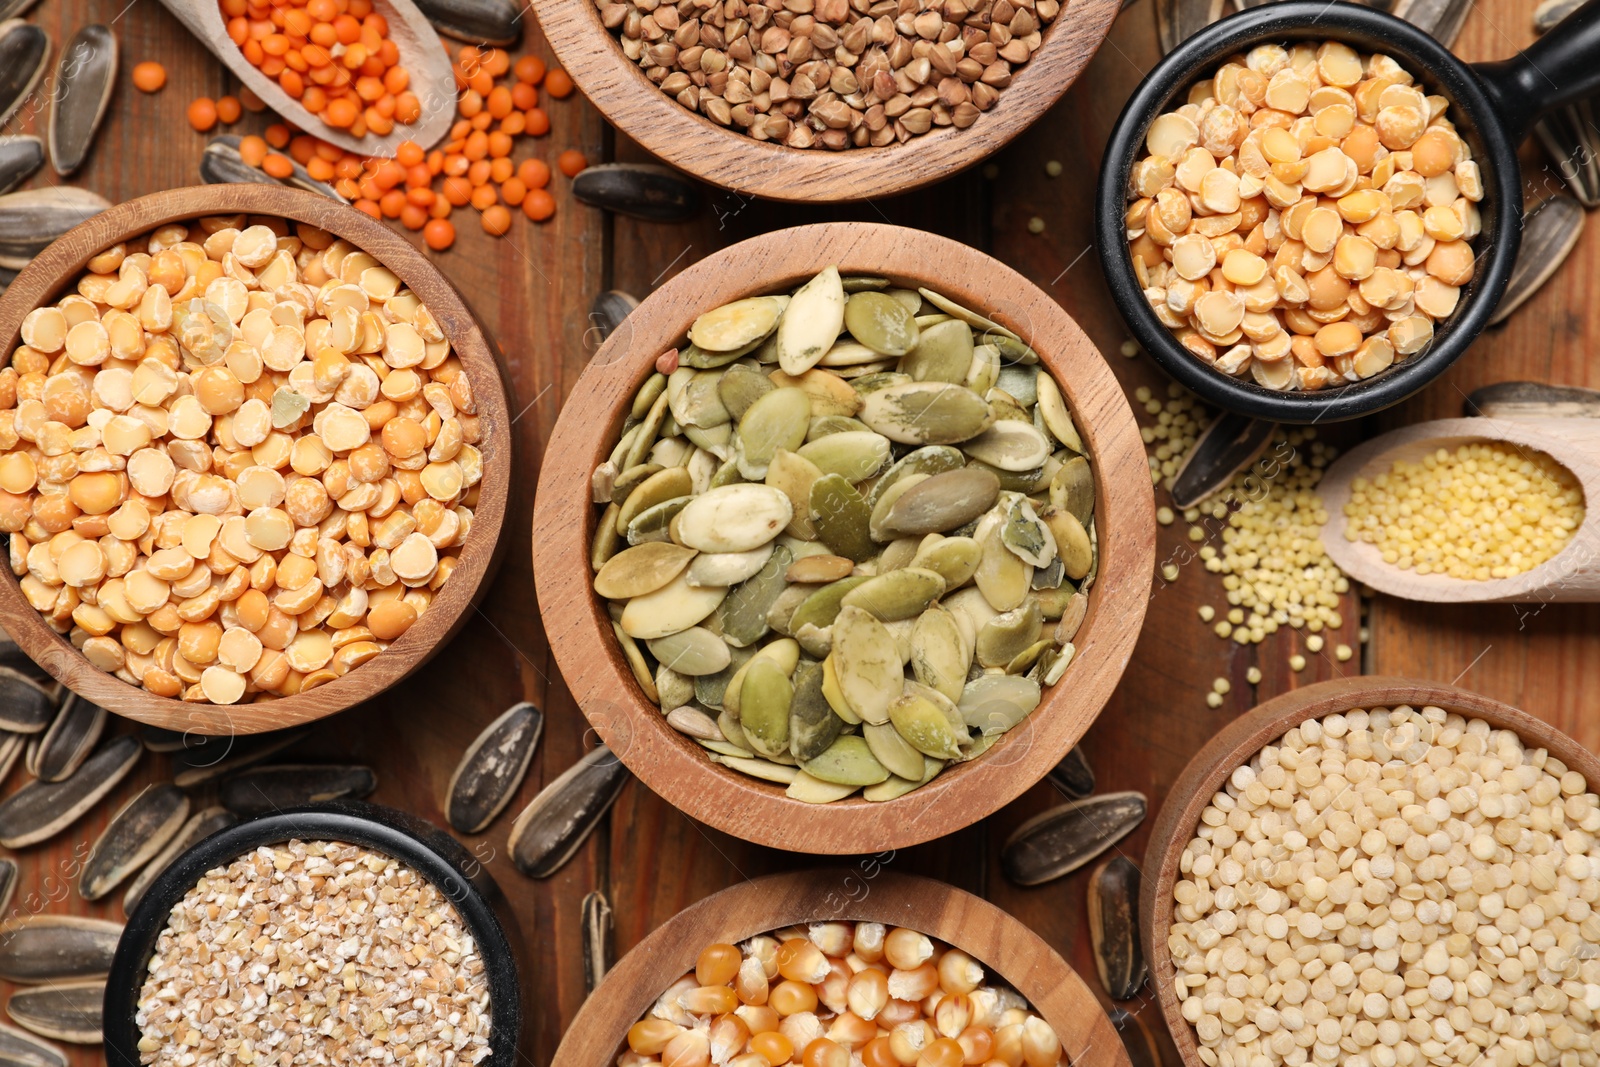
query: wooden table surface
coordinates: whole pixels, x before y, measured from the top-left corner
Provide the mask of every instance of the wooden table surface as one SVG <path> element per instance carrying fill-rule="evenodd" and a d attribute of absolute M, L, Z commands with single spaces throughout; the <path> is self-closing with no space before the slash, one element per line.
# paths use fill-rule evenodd
<path fill-rule="evenodd" d="M 693 823 L 634 782 L 587 845 L 555 877 L 533 882 L 513 869 L 504 846 L 514 812 L 594 741 L 554 669 L 535 601 L 528 528 L 541 448 L 597 339 L 586 314 L 596 292 L 615 287 L 643 296 L 684 266 L 741 237 L 798 223 L 837 219 L 880 220 L 935 230 L 991 251 L 1057 298 L 1102 349 L 1130 394 L 1141 384 L 1162 392 L 1166 380 L 1148 358 L 1117 355 L 1125 333 L 1097 268 L 1089 211 L 1100 151 L 1124 99 L 1158 58 L 1151 0 L 1139 0 L 1122 15 L 1094 62 L 1057 107 L 993 160 L 992 178 L 974 170 L 910 197 L 845 207 L 805 209 L 761 203 L 708 189 L 706 212 L 681 225 L 639 223 L 578 205 L 557 177 L 555 219 L 537 226 L 518 216 L 507 238 L 493 241 L 459 210 L 460 241 L 436 259 L 496 335 L 509 361 L 518 458 L 505 565 L 477 615 L 432 663 L 386 696 L 320 725 L 299 750 L 309 758 L 346 758 L 376 766 L 381 783 L 375 798 L 442 823 L 441 795 L 458 755 L 482 727 L 516 700 L 532 699 L 548 713 L 544 737 L 520 797 L 485 835 L 466 839 L 514 902 L 529 950 L 533 1016 L 523 1042 L 530 1063 L 546 1064 L 584 996 L 579 903 L 590 890 L 604 890 L 616 911 L 615 950 L 623 953 L 674 912 L 720 888 L 765 872 L 809 865 L 805 856 L 774 852 Z M 1171 585 L 1158 579 L 1139 647 L 1118 691 L 1083 743 L 1103 790 L 1141 790 L 1155 809 L 1188 757 L 1229 718 L 1284 689 L 1357 670 L 1453 682 L 1518 705 L 1600 747 L 1600 702 L 1593 694 L 1600 654 L 1600 607 L 1563 605 L 1459 608 L 1346 598 L 1342 639 L 1354 645 L 1359 617 L 1371 632 L 1359 658 L 1338 664 L 1327 647 L 1298 675 L 1286 665 L 1302 636 L 1288 630 L 1253 648 L 1217 639 L 1195 616 L 1200 603 L 1223 604 L 1220 579 L 1189 562 Z M 116 200 L 195 182 L 203 138 L 182 121 L 190 98 L 236 91 L 237 83 L 153 0 L 47 0 L 28 15 L 61 44 L 84 22 L 112 22 L 122 44 L 123 74 L 90 161 L 74 181 Z M 1600 229 L 1592 226 L 1563 270 L 1503 327 L 1489 333 L 1442 380 L 1401 408 L 1330 435 L 1348 441 L 1406 421 L 1459 415 L 1464 395 L 1484 383 L 1523 378 L 1600 387 L 1586 354 L 1600 349 Z M 978 893 L 1025 920 L 1095 985 L 1083 905 L 1086 874 L 1025 890 L 1000 875 L 999 848 L 1016 824 L 1063 799 L 1045 784 L 981 824 L 893 856 L 846 858 L 842 894 L 870 893 L 873 873 L 882 867 L 931 875 Z M 23 881 L 11 909 L 121 917 L 120 904 L 88 905 L 66 888 L 75 850 L 97 833 L 114 805 L 106 804 L 54 842 L 22 853 Z M 552 162 L 560 149 L 577 146 L 593 161 L 641 159 L 639 150 L 607 128 L 593 109 L 576 97 L 551 103 L 552 133 L 518 148 Z M 1480 0 L 1456 47 L 1468 59 L 1502 58 L 1532 39 L 1533 0 Z M 171 80 L 158 96 L 132 92 L 126 71 L 147 58 L 165 63 Z M 1522 155 L 1531 199 L 1560 186 L 1553 168 L 1531 146 Z M 165 757 L 149 757 L 114 799 L 166 774 Z M 1164 561 L 1187 544 L 1182 522 L 1162 530 L 1157 557 Z M 1220 711 L 1208 709 L 1203 698 L 1218 675 L 1234 684 Z M 5 133 L 37 131 L 43 114 L 28 107 Z M 1135 861 L 1144 853 L 1143 830 L 1119 845 Z M 550 58 L 535 27 L 521 49 Z M 234 132 L 258 131 L 268 119 L 248 114 Z M 74 1063 L 98 1062 L 99 1049 L 83 1049 Z M 1256 688 L 1244 680 L 1251 664 L 1264 674 Z M 1051 159 L 1064 165 L 1056 179 L 1045 173 Z M 1033 216 L 1045 220 L 1042 234 L 1028 232 Z M 47 169 L 30 184 L 58 181 Z M 1159 1032 L 1158 1012 L 1141 1017 Z"/>

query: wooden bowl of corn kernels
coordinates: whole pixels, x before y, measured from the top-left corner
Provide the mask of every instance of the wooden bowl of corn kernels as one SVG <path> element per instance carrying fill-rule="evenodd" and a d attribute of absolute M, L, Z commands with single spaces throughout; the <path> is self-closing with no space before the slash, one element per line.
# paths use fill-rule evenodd
<path fill-rule="evenodd" d="M 1445 1052 L 1435 1021 L 1461 1040 L 1446 1057 L 1457 1062 L 1516 1062 L 1517 1043 L 1527 1039 L 1532 1062 L 1557 1063 L 1563 1051 L 1528 1029 L 1527 1016 L 1543 1013 L 1546 1035 L 1571 1021 L 1550 1018 L 1553 1002 L 1533 1000 L 1534 986 L 1596 980 L 1600 967 L 1571 946 L 1600 939 L 1600 919 L 1588 908 L 1600 855 L 1593 842 L 1600 827 L 1600 756 L 1529 713 L 1453 686 L 1410 679 L 1354 676 L 1307 686 L 1268 701 L 1229 724 L 1193 758 L 1175 782 L 1155 823 L 1146 853 L 1140 904 L 1150 976 L 1170 1032 L 1187 1067 L 1215 1067 L 1239 1034 L 1252 1030 L 1271 1053 L 1261 1063 L 1278 1064 L 1323 1022 L 1344 1023 L 1332 1049 L 1341 1062 L 1406 1063 L 1373 1050 L 1387 1048 L 1418 1063 Z M 1213 957 L 1222 962 L 1233 947 L 1266 963 L 1258 973 L 1280 989 L 1273 1007 L 1255 1005 L 1249 983 L 1210 989 Z M 1301 865 L 1292 872 L 1275 871 L 1266 890 L 1243 862 L 1237 871 L 1222 869 L 1257 841 Z M 1403 707 L 1422 711 L 1428 730 L 1413 721 L 1382 723 L 1376 745 L 1356 739 L 1375 728 L 1351 712 Z M 1274 810 L 1286 784 L 1297 790 L 1296 804 L 1275 828 L 1248 817 L 1262 808 L 1245 791 L 1263 787 Z M 1313 719 L 1321 755 L 1308 760 L 1258 759 L 1264 748 L 1305 750 L 1304 728 Z M 1381 774 L 1394 809 L 1366 823 L 1369 772 Z M 1540 912 L 1537 928 L 1506 930 L 1502 921 L 1527 906 Z M 1587 849 L 1586 872 L 1553 859 L 1556 846 Z M 1206 826 L 1213 844 L 1202 860 L 1190 844 Z M 1274 764 L 1296 776 L 1282 784 L 1265 773 Z M 1533 768 L 1537 784 L 1505 788 Z M 1237 838 L 1217 861 L 1221 831 Z M 1499 731 L 1516 735 L 1515 763 Z M 1326 945 L 1353 950 L 1328 959 Z M 1506 936 L 1520 939 L 1508 954 Z M 1310 879 L 1298 871 L 1315 863 Z"/>
<path fill-rule="evenodd" d="M 0 492 L 11 549 L 10 577 L 0 580 L 0 623 L 25 652 L 71 690 L 109 710 L 156 726 L 205 734 L 253 733 L 315 720 L 375 696 L 419 667 L 457 630 L 496 564 L 512 464 L 505 391 L 492 344 L 457 292 L 410 243 L 357 211 L 306 192 L 266 185 L 181 188 L 129 201 L 88 220 L 40 253 L 0 299 L 0 330 L 10 393 L 0 479 L 16 492 Z M 149 278 L 157 259 L 136 259 L 157 231 L 161 244 L 188 239 L 195 270 L 231 283 L 202 300 L 130 300 L 115 285 L 169 289 Z M 32 388 L 51 401 L 22 440 L 15 429 Z M 243 319 L 264 309 L 271 342 L 249 343 Z M 238 231 L 239 249 L 199 243 L 230 227 Z M 75 474 L 49 466 L 63 456 L 95 458 Z M 352 280 L 320 269 L 335 253 Z M 53 310 L 64 299 L 71 314 L 65 335 Z M 316 330 L 316 359 L 304 357 L 306 329 Z"/>
<path fill-rule="evenodd" d="M 552 1067 L 610 1067 L 618 1063 L 643 1063 L 649 1058 L 629 1050 L 628 1032 L 684 975 L 695 976 L 702 951 L 713 945 L 734 946 L 790 926 L 825 937 L 829 924 L 877 924 L 908 929 L 969 956 L 984 970 L 983 987 L 1010 986 L 1055 1033 L 1062 1067 L 1127 1067 L 1130 1059 L 1117 1032 L 1084 980 L 1047 944 L 1017 919 L 978 897 L 934 880 L 888 872 L 891 855 L 878 855 L 850 868 L 821 869 L 762 877 L 719 892 L 672 916 L 622 958 L 587 999 L 557 1050 Z M 815 1005 L 816 1027 L 827 1030 L 849 1022 L 858 1033 L 853 1041 L 834 1031 L 837 1038 L 857 1045 L 875 1025 L 848 1011 L 833 1014 L 825 1002 Z M 830 1039 L 828 1050 L 793 1049 L 793 1063 L 825 1063 L 840 1057 L 839 1043 Z M 781 996 L 798 988 L 800 983 L 773 976 L 774 992 Z M 853 1062 L 877 1062 L 878 1048 L 855 1048 Z M 681 1062 L 710 1062 L 689 1052 Z M 747 1000 L 740 1011 L 757 1005 Z M 858 955 L 848 957 L 866 967 Z"/>

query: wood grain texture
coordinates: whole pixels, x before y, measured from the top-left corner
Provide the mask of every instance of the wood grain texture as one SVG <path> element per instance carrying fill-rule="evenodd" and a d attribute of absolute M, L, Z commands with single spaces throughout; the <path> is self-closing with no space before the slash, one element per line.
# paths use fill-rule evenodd
<path fill-rule="evenodd" d="M 510 482 L 511 442 L 506 431 L 510 418 L 498 362 L 481 327 L 449 282 L 391 230 L 349 207 L 306 192 L 271 184 L 179 188 L 122 203 L 72 230 L 38 256 L 0 298 L 0 350 L 11 353 L 28 312 L 54 298 L 80 274 L 88 260 L 106 248 L 170 222 L 238 212 L 271 215 L 307 223 L 343 237 L 390 268 L 434 314 L 473 385 L 482 421 L 483 480 L 472 528 L 453 573 L 415 625 L 375 659 L 330 683 L 291 697 L 234 706 L 216 706 L 160 697 L 96 669 L 32 608 L 9 572 L 0 583 L 0 624 L 33 659 L 76 692 L 113 712 L 157 726 L 212 735 L 250 734 L 319 719 L 376 696 L 432 656 L 462 623 L 498 560 Z"/>
<path fill-rule="evenodd" d="M 712 943 L 733 943 L 789 925 L 825 921 L 861 921 L 913 928 L 963 950 L 1020 992 L 1056 1031 L 1070 1067 L 1129 1067 L 1128 1057 L 1110 1022 L 1083 980 L 1053 949 L 1016 919 L 976 896 L 929 879 L 880 871 L 868 877 L 849 869 L 819 869 L 746 881 L 705 899 L 675 915 L 631 951 L 609 973 L 579 1013 L 552 1062 L 552 1067 L 609 1067 L 623 1044 L 628 1030 L 675 980 L 693 970 L 700 951 Z"/>
<path fill-rule="evenodd" d="M 1453 686 L 1401 678 L 1365 676 L 1319 684 L 1279 696 L 1231 722 L 1195 755 L 1173 783 L 1169 798 L 1154 822 L 1144 861 L 1140 907 L 1150 976 L 1171 1034 L 1187 1067 L 1202 1067 L 1193 1030 L 1181 1013 L 1181 1005 L 1170 980 L 1174 970 L 1167 943 L 1172 923 L 1172 890 L 1179 876 L 1180 859 L 1199 824 L 1201 814 L 1235 769 L 1249 761 L 1261 748 L 1307 720 L 1356 709 L 1391 708 L 1398 705 L 1435 706 L 1517 732 L 1528 747 L 1546 749 L 1569 769 L 1581 772 L 1590 784 L 1600 783 L 1600 757 L 1547 723 L 1503 703 Z"/>
<path fill-rule="evenodd" d="M 914 190 L 989 158 L 1054 104 L 1079 75 L 1099 47 L 1119 7 L 1119 0 L 1070 0 L 1045 31 L 1041 46 L 1000 93 L 997 102 L 968 129 L 939 128 L 901 145 L 843 150 L 797 149 L 752 139 L 741 131 L 720 127 L 663 93 L 623 51 L 600 19 L 594 0 L 533 0 L 533 8 L 554 50 L 579 87 L 618 129 L 659 157 L 708 183 L 748 196 L 813 204 L 874 199 Z"/>
<path fill-rule="evenodd" d="M 737 826 L 758 843 L 804 852 L 849 853 L 905 847 L 965 826 L 1002 806 L 1040 779 L 1079 739 L 1117 683 L 1143 617 L 1153 556 L 1154 516 L 1143 451 L 1126 399 L 1100 354 L 1059 307 L 1019 276 L 976 250 L 920 231 L 876 225 L 821 225 L 772 233 L 743 242 L 695 265 L 644 301 L 597 353 L 558 422 L 541 477 L 534 522 L 534 564 L 539 603 L 567 684 L 601 737 L 646 784 L 692 817 L 724 830 Z M 820 807 L 790 800 L 779 787 L 710 763 L 701 748 L 666 725 L 658 708 L 639 690 L 613 637 L 603 601 L 593 593 L 587 560 L 596 520 L 588 475 L 612 450 L 629 402 L 661 352 L 676 345 L 698 314 L 740 297 L 792 287 L 832 263 L 844 273 L 884 274 L 903 286 L 927 285 L 987 314 L 1031 342 L 1066 393 L 1096 473 L 1099 574 L 1067 677 L 1048 691 L 1041 706 L 984 757 L 946 771 L 929 784 L 891 803 L 877 804 L 856 798 Z"/>
<path fill-rule="evenodd" d="M 1600 420 L 1579 418 L 1547 419 L 1503 419 L 1478 417 L 1421 422 L 1379 436 L 1357 446 L 1330 466 L 1318 490 L 1329 515 L 1321 536 L 1327 553 L 1347 576 L 1387 595 L 1413 600 L 1446 603 L 1503 603 L 1600 602 L 1600 512 L 1591 506 L 1565 549 L 1535 569 L 1510 578 L 1473 581 L 1439 574 L 1421 575 L 1383 562 L 1377 545 L 1346 540 L 1344 507 L 1349 503 L 1353 480 L 1386 474 L 1395 462 L 1417 462 L 1441 448 L 1452 451 L 1460 445 L 1481 441 L 1499 441 L 1514 445 L 1520 454 L 1545 453 L 1575 473 L 1588 501 L 1600 501 Z"/>

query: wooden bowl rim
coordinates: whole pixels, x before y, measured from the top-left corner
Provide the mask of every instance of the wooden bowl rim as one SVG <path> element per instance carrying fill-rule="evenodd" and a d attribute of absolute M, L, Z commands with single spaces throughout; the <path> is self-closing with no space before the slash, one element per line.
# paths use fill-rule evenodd
<path fill-rule="evenodd" d="M 911 928 L 969 953 L 992 974 L 1014 987 L 1057 1032 L 1070 1067 L 1131 1067 L 1128 1055 L 1112 1022 L 1085 981 L 1053 948 L 1015 917 L 986 900 L 933 879 L 887 871 L 893 853 L 867 858 L 855 868 L 825 868 L 764 876 L 724 889 L 676 913 L 624 955 L 587 999 L 557 1048 L 551 1067 L 609 1067 L 628 1030 L 676 979 L 691 971 L 702 948 L 716 942 L 736 944 L 754 936 L 800 923 L 835 921 L 877 922 Z M 986 959 L 1004 938 L 1014 951 L 1010 969 Z"/>
<path fill-rule="evenodd" d="M 115 244 L 171 222 L 241 213 L 274 216 L 324 229 L 377 259 L 422 299 L 439 323 L 472 384 L 479 410 L 484 471 L 472 528 L 454 572 L 413 627 L 377 657 L 340 678 L 305 693 L 258 703 L 221 706 L 161 697 L 97 670 L 28 604 L 8 567 L 0 584 L 0 621 L 20 648 L 72 691 L 115 713 L 154 726 L 209 735 L 250 734 L 316 720 L 380 694 L 428 660 L 465 620 L 498 560 L 509 490 L 512 455 L 505 388 L 492 344 L 464 300 L 438 269 L 398 234 L 351 207 L 302 190 L 263 184 L 186 187 L 160 192 L 121 203 L 80 224 L 44 249 L 17 277 L 0 299 L 0 348 L 7 360 L 20 340 L 21 322 L 28 312 L 61 292 L 94 255 Z"/>
<path fill-rule="evenodd" d="M 739 194 L 783 201 L 824 203 L 864 200 L 906 192 L 933 183 L 992 156 L 1058 101 L 1083 70 L 1108 34 L 1121 0 L 1069 0 L 1046 30 L 1040 47 L 993 104 L 969 129 L 941 128 L 899 145 L 834 152 L 821 148 L 804 150 L 754 140 L 742 132 L 720 127 L 667 96 L 623 53 L 617 40 L 601 23 L 594 0 L 533 0 L 534 12 L 557 58 L 587 97 L 611 123 L 656 156 L 697 178 Z"/>
<path fill-rule="evenodd" d="M 1576 535 L 1557 555 L 1525 573 L 1510 578 L 1475 581 L 1440 575 L 1418 575 L 1383 562 L 1375 545 L 1345 540 L 1347 520 L 1342 511 L 1349 499 L 1351 481 L 1390 464 L 1396 454 L 1424 446 L 1451 448 L 1470 441 L 1501 441 L 1530 446 L 1550 456 L 1576 476 L 1585 492 L 1586 523 L 1594 516 L 1593 502 L 1600 502 L 1600 467 L 1582 448 L 1600 445 L 1600 423 L 1589 418 L 1513 419 L 1478 416 L 1430 421 L 1402 427 L 1361 443 L 1337 459 L 1324 475 L 1321 492 L 1329 517 L 1323 528 L 1323 542 L 1328 554 L 1345 574 L 1384 592 L 1411 600 L 1452 603 L 1510 602 L 1577 599 L 1600 600 L 1600 589 L 1593 589 L 1590 582 L 1573 582 L 1572 590 L 1585 596 L 1561 596 L 1564 585 L 1595 563 L 1595 548 Z M 1557 432 L 1557 423 L 1567 423 L 1566 431 L 1581 434 L 1585 440 L 1576 443 Z"/>
<path fill-rule="evenodd" d="M 646 785 L 691 817 L 742 838 L 776 848 L 815 853 L 865 853 L 927 841 L 974 823 L 1024 792 L 1060 761 L 1100 712 L 1128 662 L 1146 610 L 1154 563 L 1154 511 L 1147 462 L 1131 407 L 1109 366 L 1070 316 L 1030 281 L 977 249 L 925 232 L 878 224 L 829 223 L 772 232 L 729 247 L 685 269 L 636 308 L 590 362 L 565 404 L 549 443 L 536 497 L 532 537 L 536 592 L 555 658 L 577 703 L 601 737 Z M 729 301 L 801 281 L 827 265 L 930 285 L 1017 328 L 1062 385 L 1087 444 L 1096 476 L 1100 568 L 1068 678 L 1047 690 L 1042 705 L 980 759 L 949 769 L 927 785 L 886 804 L 854 798 L 823 806 L 787 799 L 782 788 L 708 762 L 704 749 L 667 726 L 659 708 L 643 696 L 622 656 L 605 609 L 592 591 L 588 549 L 598 516 L 590 494 L 590 473 L 610 452 L 628 403 L 661 351 L 677 343 L 697 314 Z"/>
<path fill-rule="evenodd" d="M 1433 706 L 1488 722 L 1493 728 L 1514 730 L 1529 747 L 1544 748 L 1571 769 L 1582 772 L 1592 789 L 1600 784 L 1600 757 L 1555 727 L 1503 702 L 1447 684 L 1389 676 L 1351 676 L 1313 684 L 1281 695 L 1262 704 L 1229 723 L 1194 755 L 1175 781 L 1151 831 L 1144 860 L 1139 913 L 1147 918 L 1144 933 L 1151 984 L 1157 995 L 1165 1022 L 1186 1067 L 1203 1067 L 1192 1026 L 1184 1019 L 1171 982 L 1172 964 L 1167 942 L 1172 922 L 1172 891 L 1177 879 L 1180 858 L 1199 823 L 1201 813 L 1235 769 L 1304 721 L 1354 709 Z"/>

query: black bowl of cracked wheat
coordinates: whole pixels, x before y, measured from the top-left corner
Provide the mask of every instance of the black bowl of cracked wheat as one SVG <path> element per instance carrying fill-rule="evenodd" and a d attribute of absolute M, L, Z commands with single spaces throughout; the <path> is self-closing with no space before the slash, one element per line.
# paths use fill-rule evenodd
<path fill-rule="evenodd" d="M 104 1014 L 105 1055 L 110 1067 L 375 1063 L 387 1060 L 445 1067 L 512 1064 L 524 1015 L 518 978 L 516 925 L 488 871 L 456 840 L 430 824 L 394 809 L 356 802 L 336 802 L 264 816 L 217 833 L 174 861 L 153 884 L 129 917 L 107 981 Z"/>

